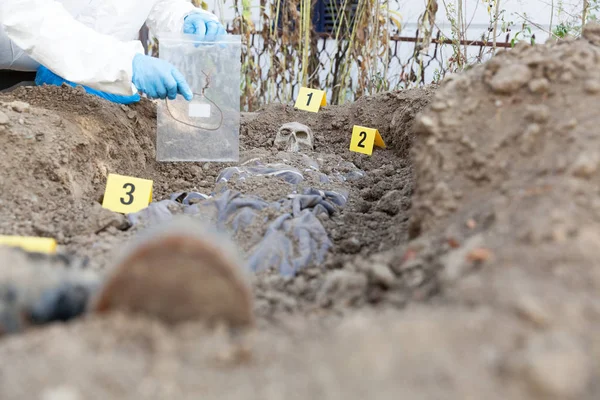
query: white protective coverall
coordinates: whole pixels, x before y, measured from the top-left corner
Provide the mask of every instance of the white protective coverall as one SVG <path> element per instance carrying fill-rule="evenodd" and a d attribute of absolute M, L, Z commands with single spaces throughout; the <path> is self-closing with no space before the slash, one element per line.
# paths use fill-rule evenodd
<path fill-rule="evenodd" d="M 143 46 L 137 38 L 144 21 L 152 32 L 182 32 L 185 16 L 194 12 L 203 13 L 218 21 L 215 15 L 195 7 L 188 0 L 0 0 L 0 69 L 35 71 L 42 64 L 64 79 L 105 92 L 130 96 L 138 91 L 132 83 L 132 61 L 136 53 L 144 54 Z"/>

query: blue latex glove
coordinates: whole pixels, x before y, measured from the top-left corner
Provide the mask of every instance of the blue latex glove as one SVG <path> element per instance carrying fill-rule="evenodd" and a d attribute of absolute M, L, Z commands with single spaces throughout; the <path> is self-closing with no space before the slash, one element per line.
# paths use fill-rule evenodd
<path fill-rule="evenodd" d="M 226 31 L 223 25 L 212 19 L 207 15 L 198 13 L 194 13 L 185 17 L 184 20 L 183 32 L 186 34 L 192 34 L 198 36 L 198 40 L 215 41 L 217 36 L 225 35 Z"/>
<path fill-rule="evenodd" d="M 163 60 L 154 57 L 138 54 L 133 58 L 133 83 L 137 88 L 151 98 L 159 98 L 163 99 L 167 97 L 173 101 L 179 92 L 185 99 L 189 101 L 193 98 L 193 94 L 183 75 L 171 64 Z"/>
<path fill-rule="evenodd" d="M 35 80 L 36 85 L 40 86 L 46 84 L 60 86 L 64 83 L 73 87 L 78 86 L 74 83 L 66 80 L 55 74 L 47 68 L 41 65 L 38 69 Z M 140 101 L 140 95 L 136 93 L 136 94 L 129 96 L 118 95 L 99 91 L 85 86 L 82 86 L 87 93 L 94 95 L 118 104 L 131 104 Z"/>

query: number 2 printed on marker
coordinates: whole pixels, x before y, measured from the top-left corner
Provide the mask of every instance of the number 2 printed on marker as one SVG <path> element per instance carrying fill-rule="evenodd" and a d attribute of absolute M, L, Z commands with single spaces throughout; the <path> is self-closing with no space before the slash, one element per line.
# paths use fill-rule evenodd
<path fill-rule="evenodd" d="M 364 148 L 365 148 L 364 143 L 367 137 L 367 133 L 364 131 L 363 131 L 359 134 L 361 138 L 362 139 L 358 142 L 357 147 Z"/>

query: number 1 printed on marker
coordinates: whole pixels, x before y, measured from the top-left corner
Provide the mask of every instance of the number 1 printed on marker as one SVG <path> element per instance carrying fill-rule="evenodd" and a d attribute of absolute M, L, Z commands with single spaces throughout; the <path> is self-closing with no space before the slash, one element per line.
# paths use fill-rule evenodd
<path fill-rule="evenodd" d="M 312 99 L 313 94 L 312 92 L 307 95 L 308 100 L 306 105 L 307 107 L 309 106 Z"/>
<path fill-rule="evenodd" d="M 326 106 L 327 102 L 326 99 L 326 95 L 325 91 L 301 87 L 295 102 L 295 107 L 300 110 L 312 112 L 318 112 L 320 108 Z"/>

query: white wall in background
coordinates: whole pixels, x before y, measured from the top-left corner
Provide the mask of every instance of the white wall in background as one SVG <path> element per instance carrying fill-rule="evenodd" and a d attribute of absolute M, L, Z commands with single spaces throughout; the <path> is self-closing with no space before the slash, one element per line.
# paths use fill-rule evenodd
<path fill-rule="evenodd" d="M 530 21 L 529 25 L 538 43 L 543 43 L 549 36 L 548 32 L 553 8 L 554 14 L 553 27 L 570 16 L 581 14 L 581 0 L 501 0 L 501 8 L 505 10 L 503 18 L 506 23 L 510 23 L 511 37 L 522 30 L 523 17 Z M 485 0 L 462 0 L 466 16 L 467 25 L 466 38 L 470 40 L 478 40 L 487 31 L 490 24 L 490 18 Z M 419 17 L 425 8 L 426 0 L 399 0 L 392 2 L 402 17 L 404 27 L 401 33 L 402 36 L 415 36 Z M 232 22 L 234 15 L 232 0 L 215 0 L 206 0 L 209 5 L 209 9 L 219 15 L 226 22 Z M 438 0 L 439 8 L 436 19 L 436 24 L 446 37 L 451 37 L 451 26 L 448 20 L 443 0 Z M 409 43 L 401 43 L 398 53 L 403 60 L 409 59 L 415 47 Z M 434 62 L 426 71 L 425 81 L 429 83 L 433 80 L 439 65 Z M 252 0 L 252 13 L 254 21 L 258 24 L 260 13 L 260 0 Z M 391 66 L 389 72 L 389 78 L 392 83 L 397 79 L 399 72 L 398 66 Z M 478 54 L 479 49 L 475 47 L 468 47 L 468 55 L 471 60 Z M 445 59 L 452 55 L 452 49 L 444 48 L 440 54 Z M 558 5 L 561 1 L 564 5 L 566 13 L 558 13 Z M 333 41 L 327 44 L 328 48 L 335 48 Z M 499 39 L 500 43 L 506 39 L 504 34 Z M 449 3 L 456 3 L 457 0 L 444 0 Z M 326 65 L 329 60 L 323 60 Z"/>
<path fill-rule="evenodd" d="M 555 26 L 561 19 L 568 18 L 568 14 L 558 15 L 558 5 L 561 0 L 501 0 L 502 8 L 506 10 L 504 16 L 505 21 L 511 21 L 516 22 L 512 27 L 513 32 L 520 30 L 521 16 L 525 16 L 533 23 L 539 25 L 542 29 L 532 27 L 539 42 L 544 41 L 548 36 L 546 32 L 549 26 L 554 2 L 554 22 Z M 469 23 L 468 38 L 477 37 L 479 33 L 489 25 L 489 17 L 484 0 L 463 0 L 464 7 Z M 406 29 L 406 34 L 413 34 L 420 14 L 425 9 L 426 0 L 399 0 L 392 2 L 394 7 L 403 15 L 403 19 Z M 224 21 L 231 22 L 234 15 L 232 0 L 225 0 L 226 5 L 222 0 L 206 0 L 210 10 L 223 17 Z M 442 0 L 438 0 L 439 6 L 437 17 L 437 25 L 449 36 L 450 26 L 444 9 Z M 561 1 L 568 13 L 576 14 L 580 13 L 581 1 L 577 0 Z M 253 18 L 257 23 L 260 15 L 260 0 L 252 0 L 252 12 Z M 448 0 L 446 1 L 456 3 L 456 0 Z"/>

